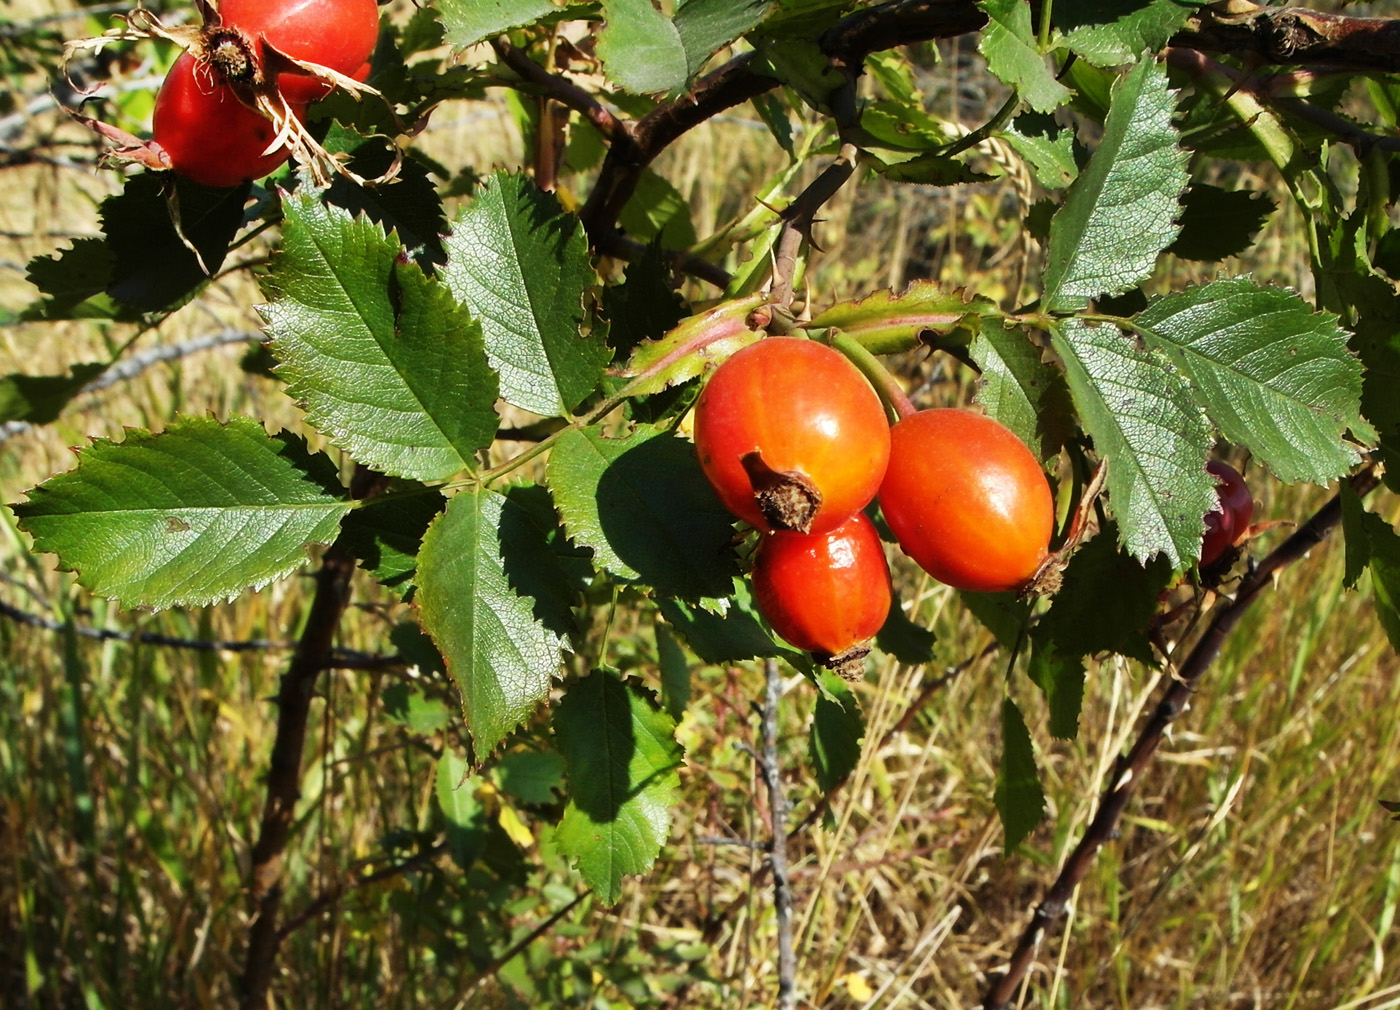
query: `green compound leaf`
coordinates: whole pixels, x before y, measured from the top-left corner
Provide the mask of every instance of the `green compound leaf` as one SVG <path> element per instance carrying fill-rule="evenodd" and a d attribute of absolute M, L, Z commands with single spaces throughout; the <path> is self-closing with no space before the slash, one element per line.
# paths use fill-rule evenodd
<path fill-rule="evenodd" d="M 1032 832 L 1044 816 L 1045 800 L 1035 761 L 1033 745 L 1021 711 L 1010 698 L 1005 698 L 1001 708 L 1002 754 L 995 787 L 994 801 L 1004 828 L 1004 850 L 1008 854 Z"/>
<path fill-rule="evenodd" d="M 559 751 L 565 762 L 570 798 L 556 836 L 560 850 L 577 863 L 580 874 L 604 904 L 613 905 L 621 898 L 623 877 L 648 871 L 668 836 L 671 818 L 669 808 L 678 787 L 683 754 L 674 737 L 675 721 L 658 709 L 650 695 L 606 670 L 598 670 L 570 686 L 555 712 L 554 725 Z"/>
<path fill-rule="evenodd" d="M 819 787 L 824 792 L 831 792 L 853 771 L 859 760 L 861 743 L 865 733 L 865 726 L 859 702 L 847 684 L 830 671 L 820 670 L 821 689 L 815 704 L 811 734 L 809 738 L 809 755 Z"/>
<path fill-rule="evenodd" d="M 434 0 L 433 7 L 437 12 L 443 26 L 446 41 L 454 50 L 461 50 L 513 29 L 530 25 L 556 12 L 557 8 L 548 0 Z"/>
<path fill-rule="evenodd" d="M 617 578 L 653 586 L 660 595 L 693 598 L 726 595 L 738 568 L 731 547 L 733 518 L 720 503 L 698 465 L 693 444 L 669 432 L 645 426 L 623 439 L 607 439 L 596 429 L 566 431 L 552 451 L 547 474 L 567 531 L 574 542 L 593 549 L 596 563 Z"/>
<path fill-rule="evenodd" d="M 1042 360 L 1041 351 L 1021 329 L 1005 329 L 999 325 L 984 325 L 969 348 L 969 353 L 982 370 L 976 400 L 992 418 L 1009 428 L 1027 445 L 1034 448 L 1042 462 L 1056 455 L 1065 441 L 1073 432 L 1073 412 L 1063 374 Z"/>
<path fill-rule="evenodd" d="M 418 560 L 418 604 L 421 623 L 437 645 L 461 693 L 463 712 L 478 758 L 484 758 L 545 700 L 572 627 L 568 585 L 533 511 L 499 493 L 476 489 L 459 492 L 428 530 Z"/>
<path fill-rule="evenodd" d="M 310 422 L 360 462 L 391 475 L 421 480 L 443 480 L 471 466 L 474 453 L 492 442 L 496 428 L 496 381 L 487 364 L 480 329 L 440 283 L 427 277 L 416 265 L 399 262 L 400 245 L 375 225 L 300 193 L 286 198 L 283 244 L 263 285 L 272 302 L 262 309 L 289 394 L 305 402 Z"/>
<path fill-rule="evenodd" d="M 1021 0 L 983 0 L 979 5 L 988 14 L 989 22 L 980 37 L 979 50 L 987 60 L 988 68 L 994 76 L 1015 90 L 1037 112 L 1049 112 L 1070 100 L 1072 93 L 1055 79 L 1054 73 L 1039 49 L 1032 26 L 1029 6 Z"/>
<path fill-rule="evenodd" d="M 545 416 L 558 416 L 571 410 L 593 390 L 609 360 L 610 351 L 600 336 L 581 336 L 583 294 L 596 278 L 588 257 L 587 240 L 577 218 L 562 212 L 554 195 L 543 193 L 524 177 L 497 172 L 481 190 L 473 203 L 459 217 L 452 236 L 447 241 L 449 261 L 442 275 L 450 288 L 480 322 L 490 363 L 500 374 L 500 395 L 510 403 Z"/>
<path fill-rule="evenodd" d="M 1209 0 L 1138 0 L 1129 4 L 1121 0 L 1057 0 L 1053 9 L 1052 24 L 1064 34 L 1061 45 L 1097 66 L 1113 66 L 1136 61 L 1144 52 L 1151 53 L 1161 49 L 1175 33 L 1184 27 L 1196 9 Z"/>
<path fill-rule="evenodd" d="M 205 416 L 179 419 L 160 435 L 133 429 L 122 443 L 98 441 L 79 452 L 79 466 L 33 489 L 27 502 L 12 506 L 22 528 L 35 537 L 35 550 L 57 554 L 63 569 L 78 571 L 80 583 L 93 592 L 135 607 L 201 606 L 232 597 L 247 587 L 258 588 L 292 571 L 305 561 L 307 544 L 333 541 L 340 521 L 351 507 L 328 458 L 309 455 L 303 442 L 292 436 L 269 437 L 256 419 L 235 417 L 225 425 Z"/>
<path fill-rule="evenodd" d="M 1346 472 L 1359 459 L 1355 449 L 1341 438 L 1345 430 L 1361 428 L 1362 363 L 1348 351 L 1348 337 L 1331 314 L 1314 312 L 1297 294 L 1284 289 L 1259 286 L 1247 278 L 1234 278 L 1198 286 L 1157 299 L 1134 320 L 1148 344 L 1163 351 L 1192 383 L 1204 407 L 1229 441 L 1248 447 L 1279 479 L 1323 484 Z"/>
<path fill-rule="evenodd" d="M 1146 59 L 1114 85 L 1112 103 L 1100 145 L 1068 192 L 1064 205 L 1052 220 L 1044 280 L 1044 302 L 1051 312 L 1080 309 L 1093 297 L 1122 294 L 1150 276 L 1157 257 L 1176 237 L 1180 195 L 1187 187 L 1186 156 L 1171 122 L 1175 104 L 1164 70 Z"/>
<path fill-rule="evenodd" d="M 1205 514 L 1215 501 L 1214 482 L 1203 467 L 1211 444 L 1211 430 L 1184 379 L 1159 355 L 1138 348 L 1115 327 L 1070 320 L 1052 330 L 1052 345 L 1063 361 L 1071 396 L 1099 456 L 1107 462 L 1107 495 L 1121 529 L 1122 542 L 1133 555 L 1144 561 L 1160 552 L 1166 554 L 1174 570 L 1181 570 L 1199 556 Z"/>

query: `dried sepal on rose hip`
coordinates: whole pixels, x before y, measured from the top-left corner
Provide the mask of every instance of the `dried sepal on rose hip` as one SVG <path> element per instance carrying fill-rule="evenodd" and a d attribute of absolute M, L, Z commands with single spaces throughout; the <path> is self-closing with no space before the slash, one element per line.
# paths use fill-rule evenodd
<path fill-rule="evenodd" d="M 694 412 L 694 436 L 701 467 L 724 505 L 734 514 L 762 531 L 825 532 L 835 527 L 867 505 L 878 488 L 889 457 L 889 426 L 879 397 L 860 371 L 832 347 L 802 338 L 767 337 L 736 352 L 715 370 L 699 397 Z"/>
<path fill-rule="evenodd" d="M 352 173 L 309 134 L 304 124 L 306 105 L 339 87 L 358 98 L 379 93 L 362 82 L 378 35 L 378 11 L 374 0 L 227 0 L 220 6 L 196 0 L 204 22 L 199 26 L 167 26 L 152 13 L 140 9 L 119 17 L 124 26 L 97 38 L 68 43 L 68 54 L 98 50 L 116 40 L 164 38 L 185 48 L 159 92 L 152 139 L 144 141 L 101 121 L 74 113 L 74 117 L 114 143 L 108 159 L 175 173 L 207 186 L 230 187 L 264 176 L 294 154 L 320 185 L 328 184 L 332 174 L 342 174 L 363 185 L 386 182 L 398 172 L 398 158 L 384 175 L 371 181 Z"/>
<path fill-rule="evenodd" d="M 755 554 L 751 576 L 758 608 L 776 632 L 793 645 L 812 653 L 815 659 L 847 679 L 859 679 L 873 638 L 885 622 L 892 602 L 890 572 L 879 535 L 870 519 L 858 512 L 830 532 L 812 534 L 779 531 L 763 535 Z"/>

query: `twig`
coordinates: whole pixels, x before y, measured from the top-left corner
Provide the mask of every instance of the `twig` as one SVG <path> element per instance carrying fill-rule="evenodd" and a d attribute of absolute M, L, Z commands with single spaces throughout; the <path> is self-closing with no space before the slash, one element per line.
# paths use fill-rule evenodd
<path fill-rule="evenodd" d="M 585 891 L 580 893 L 567 905 L 550 915 L 547 919 L 501 954 L 496 957 L 464 986 L 458 1005 L 459 1008 L 467 1006 L 469 999 L 482 983 L 497 973 L 505 965 L 551 929 L 560 920 L 572 911 L 588 896 L 589 892 Z"/>
<path fill-rule="evenodd" d="M 721 289 L 727 288 L 733 277 L 719 265 L 684 251 L 661 250 L 661 257 L 676 270 L 707 282 Z M 636 239 L 615 232 L 601 237 L 593 245 L 597 252 L 630 262 L 638 260 L 646 253 L 648 246 Z"/>
<path fill-rule="evenodd" d="M 492 43 L 500 60 L 524 80 L 546 96 L 579 113 L 586 119 L 609 141 L 614 141 L 626 132 L 626 125 L 590 93 L 565 77 L 550 72 L 530 58 L 528 54 L 511 44 L 507 38 L 501 37 Z"/>
<path fill-rule="evenodd" d="M 396 877 L 432 862 L 448 848 L 445 842 L 439 842 L 397 863 L 363 876 L 350 877 L 337 883 L 310 901 L 302 911 L 288 919 L 278 930 L 279 942 L 331 906 L 336 904 L 348 892 Z"/>
<path fill-rule="evenodd" d="M 1184 710 L 1198 681 L 1218 656 L 1227 637 L 1260 594 L 1272 583 L 1274 574 L 1299 560 L 1320 543 L 1341 520 L 1340 493 L 1326 504 L 1282 544 L 1244 577 L 1234 599 L 1218 609 L 1171 681 L 1129 752 L 1116 762 L 1093 819 L 1026 926 L 1004 972 L 991 984 L 981 1004 L 982 1010 L 1004 1010 L 1015 997 L 1038 948 L 1049 929 L 1063 917 L 1072 894 L 1086 874 L 1099 850 L 1114 838 L 1123 811 L 1172 721 Z M 1362 496 L 1380 483 L 1369 465 L 1351 478 L 1351 485 Z"/>
<path fill-rule="evenodd" d="M 842 144 L 836 159 L 782 212 L 784 224 L 778 240 L 770 302 L 785 309 L 793 301 L 793 288 L 799 252 L 803 241 L 811 242 L 811 231 L 820 208 L 835 195 L 854 173 L 859 163 L 859 150 L 855 144 L 848 142 Z"/>
<path fill-rule="evenodd" d="M 766 689 L 763 710 L 763 760 L 760 764 L 769 797 L 772 843 L 768 854 L 772 871 L 778 935 L 778 1010 L 792 1010 L 796 1004 L 796 959 L 793 947 L 792 910 L 792 896 L 787 851 L 787 832 L 786 821 L 788 805 L 781 779 L 781 769 L 778 750 L 778 708 L 782 691 L 782 681 L 777 660 L 770 657 L 764 663 Z"/>
<path fill-rule="evenodd" d="M 257 841 L 253 849 L 250 889 L 252 912 L 242 985 L 242 1010 L 264 1010 L 269 1005 L 268 992 L 274 974 L 281 935 L 276 924 L 281 901 L 281 871 L 286 845 L 300 795 L 301 770 L 311 698 L 320 672 L 326 668 L 339 622 L 349 602 L 349 583 L 355 569 L 354 557 L 338 542 L 327 549 L 315 578 L 316 588 L 299 643 L 281 683 L 277 699 L 278 717 L 267 780 L 267 795 Z M 382 488 L 383 478 L 361 466 L 352 482 L 352 497 L 367 498 Z"/>
<path fill-rule="evenodd" d="M 1400 20 L 1326 14 L 1299 8 L 1259 7 L 1249 14 L 1233 16 L 1203 8 L 1192 27 L 1172 38 L 1172 45 L 1255 57 L 1262 62 L 1283 65 L 1325 64 L 1355 71 L 1375 71 L 1393 73 L 1400 71 Z"/>

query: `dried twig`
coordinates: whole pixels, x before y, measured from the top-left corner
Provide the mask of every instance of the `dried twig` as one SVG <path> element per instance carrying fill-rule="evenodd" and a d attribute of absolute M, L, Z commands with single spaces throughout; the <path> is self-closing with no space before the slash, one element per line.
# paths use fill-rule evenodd
<path fill-rule="evenodd" d="M 764 664 L 766 690 L 762 714 L 763 738 L 763 758 L 760 764 L 769 797 L 772 842 L 769 851 L 769 863 L 772 871 L 778 935 L 778 976 L 777 1010 L 791 1010 L 796 1004 L 796 960 L 793 946 L 792 897 L 787 851 L 787 832 L 786 821 L 788 805 L 781 777 L 781 768 L 778 750 L 778 709 L 782 691 L 782 680 L 777 660 L 769 657 Z"/>

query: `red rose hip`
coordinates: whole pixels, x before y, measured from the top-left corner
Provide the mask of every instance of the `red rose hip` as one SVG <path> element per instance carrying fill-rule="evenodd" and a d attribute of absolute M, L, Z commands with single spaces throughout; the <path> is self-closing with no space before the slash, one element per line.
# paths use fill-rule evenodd
<path fill-rule="evenodd" d="M 833 348 L 806 339 L 773 337 L 764 339 L 737 352 L 714 372 L 696 404 L 694 434 L 701 466 L 727 509 L 759 529 L 815 533 L 829 531 L 866 506 L 879 487 L 889 456 L 889 426 L 879 397 L 858 369 Z"/>
<path fill-rule="evenodd" d="M 980 593 L 1023 589 L 1046 558 L 1054 521 L 1054 504 L 1046 476 L 1033 454 L 1010 430 L 994 420 L 966 409 L 944 408 L 918 412 L 899 421 L 892 430 L 891 458 L 878 496 L 885 516 L 903 551 L 933 577 L 956 588 Z"/>
<path fill-rule="evenodd" d="M 845 675 L 859 672 L 861 661 L 868 651 L 867 643 L 883 625 L 891 604 L 890 575 L 882 544 L 873 523 L 862 513 L 857 513 L 835 529 L 819 535 L 780 531 L 765 535 L 755 554 L 752 579 L 757 605 L 774 630 L 793 645 L 815 654 L 818 659 Z"/>

